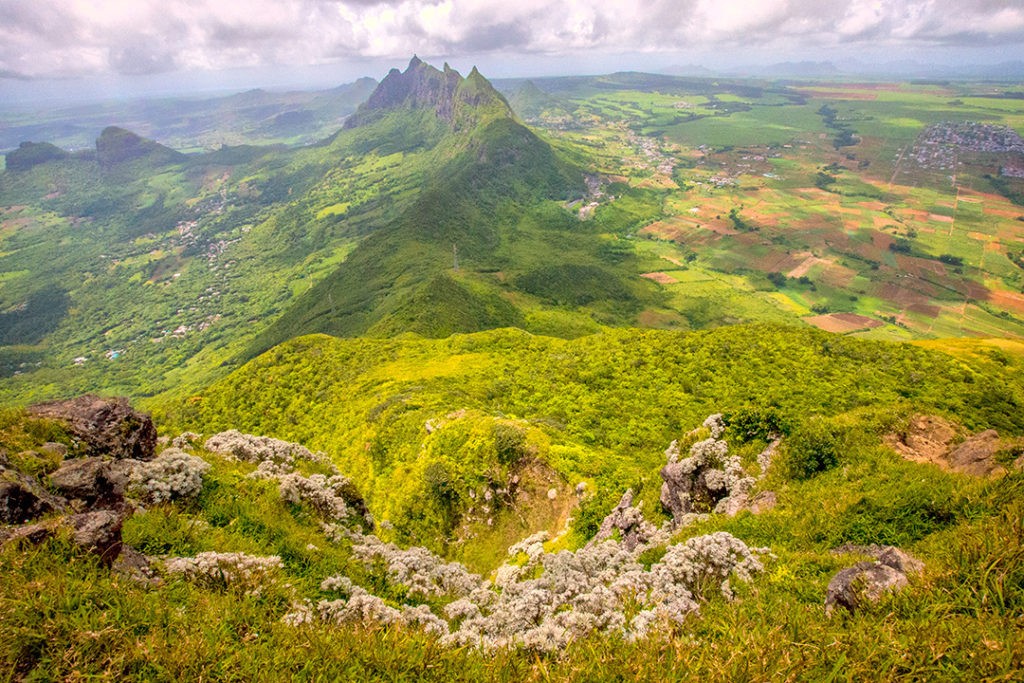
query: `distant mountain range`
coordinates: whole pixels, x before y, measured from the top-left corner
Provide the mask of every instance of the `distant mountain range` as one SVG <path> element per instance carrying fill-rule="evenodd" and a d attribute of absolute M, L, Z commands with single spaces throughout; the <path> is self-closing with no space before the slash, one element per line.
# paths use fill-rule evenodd
<path fill-rule="evenodd" d="M 227 96 L 211 98 L 184 97 L 149 99 L 118 103 L 110 102 L 51 110 L 0 114 L 0 150 L 13 149 L 25 140 L 45 140 L 63 148 L 78 149 L 90 147 L 98 131 L 112 124 L 125 128 L 174 148 L 186 150 L 215 149 L 223 145 L 285 142 L 295 144 L 310 143 L 333 133 L 378 84 L 373 78 L 364 78 L 329 90 L 279 92 L 251 90 Z"/>
<path fill-rule="evenodd" d="M 659 73 L 681 76 L 702 77 L 814 78 L 891 78 L 969 80 L 1011 80 L 1024 78 L 1024 60 L 1007 61 L 995 64 L 974 64 L 956 65 L 924 63 L 911 60 L 871 63 L 854 60 L 838 61 L 790 61 L 760 65 L 748 65 L 736 67 L 708 67 L 696 64 L 673 65 L 658 69 Z"/>

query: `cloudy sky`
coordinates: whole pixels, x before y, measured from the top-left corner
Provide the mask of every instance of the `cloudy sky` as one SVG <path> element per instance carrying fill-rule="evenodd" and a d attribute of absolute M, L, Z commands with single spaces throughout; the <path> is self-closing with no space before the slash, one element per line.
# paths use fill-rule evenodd
<path fill-rule="evenodd" d="M 842 58 L 1000 61 L 1024 58 L 1024 0 L 566 0 L 145 0 L 0 0 L 0 88 L 48 79 L 115 79 L 178 78 L 187 73 L 204 83 L 217 73 L 247 73 L 252 78 L 280 79 L 282 72 L 332 74 L 336 83 L 363 75 L 382 76 L 384 67 L 404 63 L 413 52 L 428 60 L 449 60 L 459 69 L 476 62 L 488 74 L 504 76 L 573 71 L 594 73 L 619 68 L 654 68 L 676 63 L 750 62 Z"/>

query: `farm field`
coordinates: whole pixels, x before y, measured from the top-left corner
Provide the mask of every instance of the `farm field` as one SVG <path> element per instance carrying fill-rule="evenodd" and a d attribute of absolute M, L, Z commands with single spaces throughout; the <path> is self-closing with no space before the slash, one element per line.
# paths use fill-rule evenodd
<path fill-rule="evenodd" d="M 1024 336 L 1024 211 L 1020 173 L 1024 150 L 1018 131 L 1024 123 L 1024 101 L 991 84 L 840 83 L 724 83 L 632 75 L 572 85 L 558 79 L 535 81 L 532 86 L 545 94 L 523 104 L 527 122 L 611 180 L 602 197 L 583 211 L 608 225 L 611 235 L 630 240 L 645 260 L 642 275 L 665 290 L 664 309 L 641 312 L 639 324 L 696 328 L 746 321 L 794 320 L 839 333 L 881 339 Z M 625 203 L 636 220 L 624 226 L 615 205 Z"/>

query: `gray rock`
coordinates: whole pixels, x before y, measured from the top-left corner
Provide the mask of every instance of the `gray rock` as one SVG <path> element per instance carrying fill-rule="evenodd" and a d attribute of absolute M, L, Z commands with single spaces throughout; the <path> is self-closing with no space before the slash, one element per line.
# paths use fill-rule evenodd
<path fill-rule="evenodd" d="M 748 509 L 754 514 L 760 514 L 774 508 L 777 504 L 777 497 L 775 492 L 771 491 L 761 491 L 749 502 Z"/>
<path fill-rule="evenodd" d="M 0 481 L 0 522 L 8 524 L 21 524 L 37 518 L 42 515 L 53 510 L 54 506 L 41 491 L 35 491 L 32 486 L 22 482 Z"/>
<path fill-rule="evenodd" d="M 871 544 L 867 545 L 845 544 L 834 549 L 832 553 L 845 553 L 865 555 L 870 556 L 880 563 L 889 566 L 906 575 L 919 574 L 924 570 L 924 563 L 898 548 L 894 546 Z"/>
<path fill-rule="evenodd" d="M 159 585 L 161 581 L 147 556 L 128 545 L 122 545 L 121 551 L 111 566 L 111 570 L 145 585 Z"/>
<path fill-rule="evenodd" d="M 105 399 L 92 395 L 85 395 L 74 399 L 40 404 L 29 408 L 29 412 L 35 415 L 64 422 L 73 436 L 81 442 L 84 455 L 91 456 L 107 455 L 117 458 L 128 458 L 147 461 L 153 457 L 157 438 L 156 429 L 149 415 L 134 411 L 125 398 Z"/>
<path fill-rule="evenodd" d="M 56 534 L 57 524 L 52 521 L 20 526 L 0 532 L 0 545 L 12 544 L 22 542 L 34 545 L 41 543 Z"/>
<path fill-rule="evenodd" d="M 726 497 L 717 503 L 714 512 L 731 517 L 735 516 L 741 511 L 749 509 L 749 502 L 748 494 L 744 493 L 738 493 L 735 495 Z"/>
<path fill-rule="evenodd" d="M 104 565 L 111 565 L 121 552 L 122 546 L 121 534 L 123 518 L 118 512 L 106 510 L 76 514 L 39 523 L 17 527 L 6 531 L 0 540 L 0 544 L 24 542 L 31 544 L 38 544 L 57 535 L 62 528 L 70 529 L 72 541 L 85 550 L 99 556 Z"/>
<path fill-rule="evenodd" d="M 626 550 L 632 551 L 639 545 L 647 543 L 657 531 L 656 527 L 644 518 L 640 508 L 632 505 L 634 495 L 632 490 L 627 490 L 617 505 L 604 519 L 597 533 L 589 544 L 594 544 L 612 538 L 617 532 L 621 543 Z"/>
<path fill-rule="evenodd" d="M 70 460 L 49 476 L 50 483 L 60 494 L 69 499 L 83 500 L 89 508 L 109 508 L 120 504 L 123 500 L 125 492 L 133 467 L 137 461 L 127 460 L 106 460 L 96 457 Z"/>
<path fill-rule="evenodd" d="M 0 482 L 0 521 L 9 524 L 19 524 L 31 520 L 47 511 L 42 502 L 34 493 L 19 484 L 11 482 Z"/>
<path fill-rule="evenodd" d="M 885 594 L 898 590 L 909 584 L 905 573 L 879 562 L 862 562 L 837 573 L 829 582 L 825 602 L 826 614 L 831 614 L 838 606 L 852 613 L 868 603 L 877 601 Z"/>
<path fill-rule="evenodd" d="M 709 488 L 705 479 L 705 473 L 708 468 L 700 468 L 689 472 L 682 462 L 670 462 L 662 468 L 660 472 L 663 482 L 660 494 L 660 502 L 671 514 L 674 519 L 679 520 L 683 515 L 694 512 L 710 512 L 714 510 L 719 501 L 728 496 L 726 491 Z"/>
<path fill-rule="evenodd" d="M 64 523 L 71 528 L 73 541 L 82 548 L 99 556 L 105 565 L 111 565 L 121 552 L 122 546 L 122 539 L 121 534 L 123 519 L 121 515 L 116 512 L 108 510 L 100 510 L 72 515 L 64 519 Z"/>
<path fill-rule="evenodd" d="M 67 446 L 61 443 L 53 442 L 45 442 L 39 449 L 44 453 L 56 456 L 62 459 L 67 456 L 69 450 Z"/>

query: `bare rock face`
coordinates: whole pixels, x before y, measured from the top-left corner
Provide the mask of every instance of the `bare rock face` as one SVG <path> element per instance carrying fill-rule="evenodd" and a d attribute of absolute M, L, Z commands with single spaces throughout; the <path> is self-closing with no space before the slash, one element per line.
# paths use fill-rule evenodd
<path fill-rule="evenodd" d="M 122 545 L 121 551 L 111 566 L 113 571 L 145 585 L 159 585 L 161 582 L 148 557 L 142 553 L 127 545 Z"/>
<path fill-rule="evenodd" d="M 696 470 L 681 462 L 670 462 L 661 469 L 660 474 L 663 480 L 660 496 L 660 502 L 672 515 L 674 519 L 680 519 L 683 515 L 693 512 L 707 512 L 714 510 L 719 500 L 725 497 L 726 492 L 709 487 L 705 470 L 701 468 Z"/>
<path fill-rule="evenodd" d="M 951 469 L 968 474 L 982 477 L 991 475 L 1004 470 L 996 461 L 995 456 L 1001 445 L 998 431 L 989 429 L 967 439 L 952 450 L 945 458 Z"/>
<path fill-rule="evenodd" d="M 775 492 L 771 491 L 762 491 L 755 495 L 748 505 L 748 509 L 754 514 L 760 514 L 774 508 L 777 503 L 777 497 Z"/>
<path fill-rule="evenodd" d="M 865 604 L 879 600 L 884 594 L 904 588 L 909 583 L 906 575 L 890 566 L 877 562 L 862 562 L 837 573 L 828 584 L 825 605 L 827 614 L 831 614 L 836 607 L 842 607 L 852 613 Z"/>
<path fill-rule="evenodd" d="M 111 510 L 101 510 L 68 516 L 64 523 L 71 527 L 74 542 L 82 548 L 99 556 L 105 565 L 111 565 L 121 552 L 122 546 L 122 539 L 121 534 L 123 519 L 121 515 Z"/>
<path fill-rule="evenodd" d="M 95 457 L 70 460 L 49 476 L 50 483 L 61 495 L 71 500 L 82 500 L 88 507 L 107 508 L 116 506 L 122 503 L 135 461 L 127 460 L 107 460 Z"/>
<path fill-rule="evenodd" d="M 940 417 L 919 415 L 912 418 L 905 432 L 887 436 L 885 442 L 909 461 L 935 464 L 944 469 L 979 477 L 986 477 L 1005 473 L 1005 469 L 996 461 L 996 454 L 1005 446 L 1014 442 L 1001 440 L 997 431 L 990 429 L 968 437 L 960 443 L 955 442 L 964 435 L 964 429 Z"/>
<path fill-rule="evenodd" d="M 65 422 L 72 434 L 84 444 L 86 456 L 110 455 L 115 458 L 127 458 L 146 461 L 153 457 L 157 438 L 156 429 L 150 416 L 133 410 L 125 398 L 105 399 L 92 395 L 85 395 L 73 399 L 36 405 L 29 409 L 32 414 Z"/>
<path fill-rule="evenodd" d="M 874 544 L 866 545 L 845 544 L 832 550 L 836 554 L 850 553 L 870 556 L 880 563 L 893 568 L 906 575 L 913 574 L 920 574 L 924 568 L 924 563 L 897 547 Z"/>
<path fill-rule="evenodd" d="M 119 513 L 109 510 L 101 510 L 71 515 L 39 523 L 17 527 L 4 532 L 0 540 L 0 544 L 24 542 L 31 544 L 39 544 L 57 535 L 63 527 L 70 531 L 72 541 L 85 550 L 99 556 L 104 565 L 110 566 L 122 551 L 122 538 L 121 534 L 123 518 Z"/>

